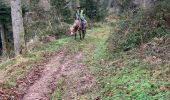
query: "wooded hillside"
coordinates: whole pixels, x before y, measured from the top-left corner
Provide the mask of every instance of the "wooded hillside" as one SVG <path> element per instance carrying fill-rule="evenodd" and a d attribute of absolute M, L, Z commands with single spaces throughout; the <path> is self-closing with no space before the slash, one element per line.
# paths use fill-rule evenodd
<path fill-rule="evenodd" d="M 170 97 L 170 41 L 170 0 L 0 0 L 0 100 L 36 100 L 34 99 L 43 100 L 116 100 L 168 100 Z"/>

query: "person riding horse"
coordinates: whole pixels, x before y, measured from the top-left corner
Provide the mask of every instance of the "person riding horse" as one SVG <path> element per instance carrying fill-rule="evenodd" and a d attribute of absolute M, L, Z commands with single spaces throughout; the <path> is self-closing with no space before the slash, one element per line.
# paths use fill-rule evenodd
<path fill-rule="evenodd" d="M 85 30 L 85 17 L 84 10 L 81 8 L 83 7 L 77 6 L 77 8 L 75 16 L 75 20 L 80 20 L 81 24 L 82 30 Z"/>
<path fill-rule="evenodd" d="M 76 13 L 75 14 L 75 19 L 74 24 L 70 27 L 69 31 L 71 35 L 75 35 L 75 40 L 77 35 L 77 30 L 79 32 L 80 38 L 81 40 L 85 38 L 86 30 L 88 26 L 88 24 L 86 20 L 85 21 L 85 17 L 84 10 L 80 8 L 82 7 L 78 6 L 77 9 Z"/>

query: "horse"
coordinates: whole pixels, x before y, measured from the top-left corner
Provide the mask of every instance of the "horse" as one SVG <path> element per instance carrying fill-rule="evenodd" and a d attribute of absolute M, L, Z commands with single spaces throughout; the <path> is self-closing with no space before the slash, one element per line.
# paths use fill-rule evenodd
<path fill-rule="evenodd" d="M 84 31 L 82 28 L 81 21 L 79 20 L 75 20 L 74 23 L 70 28 L 70 34 L 73 35 L 75 34 L 75 39 L 76 41 L 77 32 L 78 30 L 80 37 L 81 40 L 85 38 L 86 30 L 88 26 L 86 19 L 85 22 Z"/>

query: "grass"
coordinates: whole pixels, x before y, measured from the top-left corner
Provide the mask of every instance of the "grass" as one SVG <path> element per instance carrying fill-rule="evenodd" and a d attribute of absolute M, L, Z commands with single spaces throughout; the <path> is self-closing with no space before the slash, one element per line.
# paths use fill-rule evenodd
<path fill-rule="evenodd" d="M 62 86 L 64 82 L 64 80 L 66 79 L 62 78 L 58 80 L 57 79 L 56 86 L 57 86 L 55 90 L 52 95 L 51 99 L 54 100 L 62 100 Z"/>
<path fill-rule="evenodd" d="M 28 54 L 21 55 L 15 58 L 6 60 L 7 61 L 3 61 L 0 65 L 0 72 L 3 73 L 4 73 L 0 80 L 4 81 L 0 84 L 0 87 L 7 88 L 12 87 L 16 85 L 16 79 L 18 78 L 22 78 L 25 74 L 28 71 L 32 68 L 33 64 L 42 60 L 43 58 L 43 54 L 45 53 L 49 53 L 57 51 L 61 45 L 69 43 L 72 39 L 71 37 L 63 37 L 63 38 L 56 40 L 46 44 L 43 44 L 37 48 L 36 48 L 30 52 L 26 53 Z"/>
<path fill-rule="evenodd" d="M 101 38 L 102 33 L 97 40 L 95 42 L 95 49 L 88 52 L 90 53 L 91 51 L 91 54 L 86 62 L 87 65 L 89 65 L 94 75 L 98 81 L 99 83 L 99 90 L 97 91 L 98 95 L 101 99 L 102 100 L 166 100 L 170 98 L 170 92 L 169 85 L 170 87 L 170 82 L 168 77 L 162 77 L 159 75 L 163 74 L 168 73 L 169 76 L 169 70 L 167 73 L 167 69 L 169 69 L 169 63 L 168 65 L 164 64 L 160 65 L 155 65 L 151 64 L 144 59 L 136 58 L 131 58 L 132 55 L 129 55 L 125 52 L 118 52 L 114 54 L 111 54 L 107 49 L 107 42 L 108 36 L 102 36 Z M 107 31 L 104 32 L 107 33 Z"/>
<path fill-rule="evenodd" d="M 159 75 L 164 74 L 168 74 L 169 76 L 169 72 L 168 70 L 170 65 L 168 64 L 155 65 L 151 64 L 144 59 L 138 58 L 132 58 L 130 57 L 134 55 L 129 55 L 125 52 L 118 52 L 114 54 L 110 53 L 107 49 L 108 39 L 109 33 L 108 29 L 98 28 L 90 31 L 93 33 L 90 37 L 93 37 L 93 41 L 86 47 L 90 47 L 89 48 L 85 48 L 85 52 L 86 56 L 84 62 L 88 66 L 89 66 L 93 74 L 96 78 L 99 83 L 99 88 L 96 93 L 96 97 L 100 97 L 101 100 L 168 100 L 170 97 L 170 92 L 169 85 L 170 87 L 170 82 L 168 77 L 162 77 Z M 94 34 L 95 33 L 99 33 L 98 34 Z M 92 98 L 95 99 L 95 97 Z M 135 50 L 134 53 L 135 55 Z"/>
<path fill-rule="evenodd" d="M 102 100 L 113 100 L 111 99 L 118 100 L 129 100 L 133 99 L 138 100 L 165 100 L 168 98 L 169 98 L 170 91 L 168 90 L 162 91 L 161 92 L 160 87 L 166 87 L 170 82 L 168 79 L 169 78 L 160 78 L 160 73 L 162 73 L 161 71 L 153 69 L 154 70 L 150 70 L 145 67 L 150 67 L 153 65 L 150 65 L 145 62 L 138 60 L 134 60 L 126 60 L 123 62 L 120 63 L 125 63 L 124 66 L 119 67 L 115 65 L 108 66 L 104 66 L 106 67 L 103 73 L 98 73 L 98 79 L 100 82 L 100 91 L 99 95 L 101 96 Z M 103 68 L 102 66 L 99 67 Z"/>

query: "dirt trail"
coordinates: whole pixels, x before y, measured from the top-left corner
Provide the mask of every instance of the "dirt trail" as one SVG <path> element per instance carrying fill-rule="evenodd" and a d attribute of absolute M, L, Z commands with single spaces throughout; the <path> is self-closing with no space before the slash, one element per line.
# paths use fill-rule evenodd
<path fill-rule="evenodd" d="M 29 88 L 26 94 L 25 94 L 23 99 L 26 100 L 34 100 L 38 99 L 39 100 L 43 99 L 45 100 L 49 98 L 49 94 L 52 93 L 52 89 L 50 88 L 58 77 L 60 77 L 61 65 L 61 58 L 63 58 L 63 53 L 62 53 L 60 54 L 58 55 L 60 56 L 56 56 L 51 59 L 45 66 L 45 68 L 42 73 L 42 75 L 39 80 L 38 80 L 31 86 Z"/>
<path fill-rule="evenodd" d="M 81 61 L 83 57 L 82 58 L 82 53 L 81 53 L 79 54 L 78 54 L 72 62 L 69 62 L 64 64 L 62 72 L 63 76 L 65 76 L 65 84 L 63 84 L 63 89 L 62 93 L 63 91 L 62 99 L 65 100 L 79 100 L 81 95 L 83 95 L 91 91 L 93 90 L 91 89 L 94 89 L 96 83 L 92 76 L 92 75 L 87 67 L 88 66 L 83 65 L 81 62 Z"/>
<path fill-rule="evenodd" d="M 95 81 L 89 71 L 87 67 L 81 63 L 83 56 L 83 54 L 80 50 L 78 53 L 71 55 L 67 55 L 69 54 L 65 51 L 61 51 L 56 55 L 50 58 L 49 59 L 47 62 L 43 63 L 45 65 L 41 65 L 40 68 L 36 69 L 38 68 L 33 69 L 27 77 L 28 77 L 27 81 L 33 81 L 31 82 L 24 82 L 24 79 L 21 85 L 19 85 L 20 92 L 22 92 L 22 96 L 20 98 L 24 100 L 49 100 L 51 99 L 51 95 L 53 92 L 56 86 L 57 81 L 62 78 L 64 77 L 65 79 L 63 86 L 62 85 L 63 91 L 62 96 L 62 100 L 76 100 L 78 99 L 78 95 L 80 95 L 84 94 L 89 91 L 94 87 L 95 83 Z M 34 79 L 35 76 L 38 79 Z M 30 83 L 29 85 L 26 83 Z M 33 79 L 33 80 L 30 79 L 34 78 Z M 25 83 L 25 85 L 22 84 Z"/>

